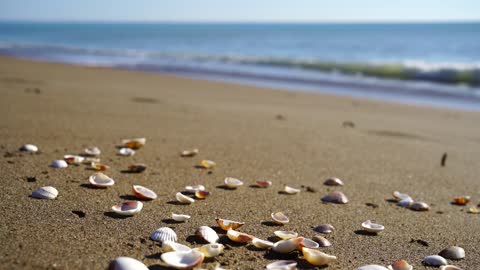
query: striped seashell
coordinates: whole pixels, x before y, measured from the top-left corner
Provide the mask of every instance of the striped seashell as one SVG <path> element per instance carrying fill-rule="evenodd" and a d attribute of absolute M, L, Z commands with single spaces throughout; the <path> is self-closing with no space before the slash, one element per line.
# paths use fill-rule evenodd
<path fill-rule="evenodd" d="M 177 236 L 175 232 L 170 228 L 166 227 L 161 227 L 153 232 L 150 236 L 151 239 L 162 243 L 165 241 L 169 241 L 176 242 L 177 240 Z"/>

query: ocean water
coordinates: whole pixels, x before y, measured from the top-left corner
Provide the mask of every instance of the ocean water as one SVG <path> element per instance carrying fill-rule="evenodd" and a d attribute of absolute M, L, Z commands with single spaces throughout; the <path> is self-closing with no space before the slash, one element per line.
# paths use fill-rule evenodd
<path fill-rule="evenodd" d="M 0 22 L 0 54 L 50 61 L 145 70 L 211 79 L 290 89 L 326 92 L 336 94 L 432 105 L 480 109 L 480 23 L 386 24 L 248 24 L 134 23 L 56 23 Z"/>

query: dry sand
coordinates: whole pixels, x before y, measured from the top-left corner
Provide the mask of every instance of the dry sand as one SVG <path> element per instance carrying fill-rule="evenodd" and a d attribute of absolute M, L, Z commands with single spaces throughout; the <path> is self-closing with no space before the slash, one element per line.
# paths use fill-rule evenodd
<path fill-rule="evenodd" d="M 239 230 L 264 239 L 271 238 L 275 229 L 293 230 L 307 237 L 315 236 L 312 226 L 330 222 L 337 230 L 327 237 L 334 245 L 323 250 L 339 258 L 326 269 L 352 269 L 365 264 L 387 265 L 396 260 L 405 259 L 417 269 L 426 269 L 421 263 L 423 256 L 435 254 L 447 246 L 456 245 L 465 248 L 466 258 L 453 264 L 469 269 L 480 269 L 480 215 L 466 214 L 466 208 L 450 204 L 453 196 L 472 195 L 471 207 L 479 202 L 480 113 L 416 107 L 316 94 L 280 91 L 147 73 L 40 63 L 0 57 L 0 136 L 1 140 L 0 269 L 105 269 L 110 260 L 118 256 L 129 256 L 140 260 L 152 269 L 164 269 L 160 259 L 161 248 L 148 237 L 157 227 L 168 226 L 177 231 L 179 242 L 199 246 L 193 235 L 196 228 L 202 225 L 216 226 L 215 217 L 237 220 L 247 223 Z M 55 169 L 49 167 L 50 162 L 67 154 L 75 154 L 91 144 L 102 148 L 101 160 L 113 168 L 106 172 L 118 182 L 106 190 L 92 189 L 85 185 L 87 177 L 93 173 L 84 166 Z M 235 244 L 221 237 L 227 248 L 222 256 L 203 264 L 212 269 L 216 262 L 230 269 L 262 269 L 267 263 L 280 258 L 298 258 L 298 253 L 282 256 Z M 110 213 L 111 206 L 131 197 L 131 184 L 144 185 L 156 191 L 160 198 L 146 203 L 142 212 L 132 218 L 119 219 Z M 186 206 L 174 204 L 175 193 L 194 183 L 204 184 L 213 194 L 208 199 Z M 395 189 L 432 204 L 432 211 L 414 212 L 387 201 Z M 147 136 L 147 145 L 132 157 L 117 156 L 115 147 L 123 138 Z M 51 201 L 34 199 L 29 196 L 34 189 L 46 185 L 55 186 L 59 191 L 58 199 Z M 342 190 L 351 201 L 345 205 L 324 204 L 319 199 L 330 190 Z M 360 223 L 368 219 L 384 224 L 386 230 L 377 236 L 359 234 Z M 284 227 L 271 226 L 269 216 L 272 211 L 284 211 L 292 221 Z M 245 180 L 245 186 L 234 191 L 218 188 L 227 175 Z M 295 187 L 310 186 L 318 191 L 289 196 L 279 193 L 286 183 Z M 125 174 L 120 172 L 134 162 L 146 163 L 150 167 L 142 174 Z M 347 185 L 339 188 L 322 186 L 323 179 L 331 176 L 342 178 Z M 189 214 L 193 217 L 182 225 L 169 222 L 171 212 Z M 25 142 L 40 146 L 41 154 L 27 154 L 16 151 Z M 213 159 L 219 166 L 211 172 L 194 167 L 203 159 Z M 181 158 L 178 151 L 194 147 L 200 149 L 200 154 L 192 158 Z M 269 190 L 250 187 L 258 179 L 272 180 L 274 184 Z M 439 166 L 443 152 L 449 153 L 445 168 Z M 314 268 L 300 258 L 300 269 Z M 343 121 L 352 121 L 356 127 L 342 127 Z M 84 211 L 86 216 L 81 218 L 71 211 Z M 427 241 L 428 245 L 421 245 L 417 240 Z"/>

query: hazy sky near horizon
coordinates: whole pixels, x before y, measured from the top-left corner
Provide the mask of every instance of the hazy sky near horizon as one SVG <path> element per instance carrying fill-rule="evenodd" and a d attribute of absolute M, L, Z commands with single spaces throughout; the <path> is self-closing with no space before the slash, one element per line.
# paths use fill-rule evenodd
<path fill-rule="evenodd" d="M 363 22 L 388 21 L 463 21 L 480 20 L 480 0 L 404 0 L 398 1 L 376 0 L 0 0 L 0 20 L 31 20 L 54 21 L 60 20 L 75 21 L 200 21 L 212 22 L 219 21 L 258 22 L 267 21 L 290 22 L 316 22 L 358 21 Z"/>

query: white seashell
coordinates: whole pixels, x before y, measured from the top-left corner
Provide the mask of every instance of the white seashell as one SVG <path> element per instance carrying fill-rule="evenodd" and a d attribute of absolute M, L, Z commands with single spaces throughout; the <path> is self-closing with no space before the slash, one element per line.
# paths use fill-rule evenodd
<path fill-rule="evenodd" d="M 326 247 L 331 246 L 331 244 L 329 240 L 321 236 L 317 235 L 315 236 L 311 239 L 319 244 L 319 247 Z"/>
<path fill-rule="evenodd" d="M 157 198 L 157 194 L 153 191 L 145 187 L 138 185 L 133 185 L 132 188 L 132 190 L 134 194 L 137 198 L 144 199 L 153 200 Z"/>
<path fill-rule="evenodd" d="M 136 151 L 130 148 L 124 147 L 119 149 L 118 154 L 122 156 L 133 156 L 136 152 Z"/>
<path fill-rule="evenodd" d="M 89 182 L 92 186 L 97 187 L 106 188 L 106 187 L 114 185 L 114 180 L 106 175 L 100 172 L 94 174 L 89 177 Z"/>
<path fill-rule="evenodd" d="M 297 263 L 296 261 L 290 260 L 281 260 L 268 264 L 266 267 L 267 270 L 292 270 L 296 269 Z"/>
<path fill-rule="evenodd" d="M 272 248 L 274 244 L 275 243 L 265 240 L 264 240 L 257 238 L 253 238 L 251 243 L 256 247 L 262 249 Z"/>
<path fill-rule="evenodd" d="M 132 139 L 126 139 L 122 140 L 122 145 L 127 148 L 136 149 L 138 149 L 144 146 L 146 142 L 146 138 L 136 138 Z"/>
<path fill-rule="evenodd" d="M 44 199 L 55 199 L 58 195 L 58 190 L 55 188 L 51 186 L 46 186 L 37 189 L 33 191 L 31 195 L 33 198 Z"/>
<path fill-rule="evenodd" d="M 316 266 L 320 266 L 327 265 L 337 259 L 337 257 L 332 255 L 327 254 L 318 250 L 313 249 L 304 247 L 302 249 L 303 257 L 311 264 Z"/>
<path fill-rule="evenodd" d="M 97 147 L 89 147 L 84 149 L 84 153 L 89 156 L 99 156 L 101 154 L 101 150 Z"/>
<path fill-rule="evenodd" d="M 216 218 L 216 221 L 220 228 L 226 231 L 230 229 L 234 229 L 234 230 L 244 225 L 246 223 L 231 220 Z"/>
<path fill-rule="evenodd" d="M 372 233 L 378 233 L 384 230 L 384 226 L 382 225 L 373 223 L 369 220 L 366 221 L 361 224 L 361 225 L 364 231 L 366 231 Z"/>
<path fill-rule="evenodd" d="M 51 167 L 56 168 L 67 168 L 68 166 L 67 162 L 63 160 L 56 160 L 51 163 Z"/>
<path fill-rule="evenodd" d="M 201 264 L 204 259 L 204 254 L 196 250 L 191 250 L 189 251 L 174 251 L 161 254 L 161 259 L 168 265 L 177 269 L 190 269 Z"/>
<path fill-rule="evenodd" d="M 177 194 L 176 192 L 176 197 L 177 201 L 179 201 L 181 203 L 186 204 L 190 204 L 194 202 L 195 201 L 194 199 L 189 197 L 185 195 L 180 192 L 178 192 Z"/>
<path fill-rule="evenodd" d="M 229 188 L 235 188 L 239 187 L 243 185 L 243 182 L 240 180 L 232 177 L 228 177 L 224 179 L 225 186 L 227 186 Z"/>
<path fill-rule="evenodd" d="M 410 207 L 410 209 L 417 211 L 426 211 L 430 210 L 430 206 L 427 203 L 423 202 L 417 202 L 413 203 Z"/>
<path fill-rule="evenodd" d="M 406 207 L 410 207 L 414 202 L 415 201 L 411 198 L 409 197 L 404 199 L 403 199 L 397 202 L 397 206 Z"/>
<path fill-rule="evenodd" d="M 413 270 L 413 266 L 409 264 L 404 260 L 400 260 L 393 263 L 393 264 L 387 267 L 388 269 L 393 270 Z"/>
<path fill-rule="evenodd" d="M 334 191 L 325 196 L 321 199 L 322 201 L 331 203 L 344 204 L 348 203 L 348 198 L 342 192 L 338 191 Z"/>
<path fill-rule="evenodd" d="M 168 227 L 161 227 L 154 231 L 150 236 L 151 239 L 155 241 L 161 242 L 163 245 L 163 242 L 167 241 L 176 242 L 177 240 L 177 236 L 174 230 Z"/>
<path fill-rule="evenodd" d="M 317 232 L 322 233 L 328 234 L 333 232 L 335 230 L 333 226 L 330 224 L 323 224 L 316 226 L 313 230 Z"/>
<path fill-rule="evenodd" d="M 297 237 L 298 235 L 298 233 L 291 231 L 284 231 L 278 230 L 280 231 L 274 231 L 274 234 L 283 240 L 285 240 Z"/>
<path fill-rule="evenodd" d="M 296 194 L 300 192 L 300 189 L 297 189 L 289 186 L 285 186 L 284 191 L 288 194 Z"/>
<path fill-rule="evenodd" d="M 183 222 L 191 218 L 191 216 L 189 215 L 182 214 L 178 214 L 172 213 L 172 219 L 178 222 Z"/>
<path fill-rule="evenodd" d="M 283 225 L 289 222 L 289 219 L 284 213 L 280 212 L 276 212 L 278 213 L 273 213 L 272 212 L 271 217 L 275 223 L 282 225 Z"/>
<path fill-rule="evenodd" d="M 362 266 L 355 269 L 356 270 L 389 270 L 386 267 L 378 265 L 364 265 L 366 266 Z"/>
<path fill-rule="evenodd" d="M 122 204 L 112 206 L 112 211 L 120 215 L 129 216 L 135 215 L 141 211 L 143 207 L 143 203 L 139 201 L 128 201 L 121 203 Z"/>
<path fill-rule="evenodd" d="M 305 238 L 301 237 L 296 237 L 298 238 L 294 238 L 286 240 L 282 240 L 277 242 L 273 245 L 272 250 L 279 253 L 283 253 L 284 254 L 289 253 L 297 249 L 301 241 Z"/>
<path fill-rule="evenodd" d="M 324 185 L 333 186 L 342 186 L 344 185 L 343 181 L 338 178 L 329 178 L 324 181 Z"/>
<path fill-rule="evenodd" d="M 190 251 L 191 249 L 191 248 L 185 245 L 177 243 L 173 241 L 169 240 L 166 240 L 162 242 L 162 246 L 163 252 L 176 251 Z"/>
<path fill-rule="evenodd" d="M 440 268 L 438 269 L 443 270 L 463 270 L 462 268 L 452 265 L 443 265 L 445 266 L 440 266 Z"/>
<path fill-rule="evenodd" d="M 224 249 L 224 245 L 215 243 L 216 244 L 207 244 L 202 246 L 197 250 L 204 254 L 205 257 L 210 258 L 215 257 L 221 254 L 222 253 Z"/>
<path fill-rule="evenodd" d="M 185 189 L 186 191 L 194 193 L 198 191 L 203 191 L 205 190 L 205 186 L 201 185 L 192 185 L 188 186 L 185 186 Z"/>
<path fill-rule="evenodd" d="M 227 230 L 227 237 L 232 241 L 239 243 L 246 243 L 253 240 L 254 237 L 245 233 L 239 232 L 232 229 L 228 229 L 230 230 Z"/>
<path fill-rule="evenodd" d="M 406 199 L 411 199 L 411 198 L 408 194 L 404 194 L 397 191 L 394 191 L 393 193 L 393 197 L 398 201 L 400 201 Z"/>
<path fill-rule="evenodd" d="M 256 181 L 257 186 L 264 188 L 270 187 L 273 184 L 272 181 Z"/>
<path fill-rule="evenodd" d="M 195 234 L 202 239 L 208 242 L 208 243 L 215 244 L 219 239 L 219 237 L 217 233 L 211 228 L 207 226 L 201 226 L 196 230 Z"/>
<path fill-rule="evenodd" d="M 194 149 L 190 150 L 185 150 L 181 152 L 181 156 L 184 157 L 192 157 L 198 154 L 199 152 L 199 150 L 197 149 Z"/>
<path fill-rule="evenodd" d="M 127 257 L 117 257 L 117 258 L 111 261 L 109 265 L 108 270 L 148 270 L 147 266 L 146 266 L 141 262 L 135 259 Z"/>
<path fill-rule="evenodd" d="M 26 144 L 20 147 L 20 151 L 24 151 L 34 153 L 38 151 L 38 147 L 36 145 L 30 144 Z"/>
<path fill-rule="evenodd" d="M 315 248 L 313 249 L 319 248 L 319 244 L 315 241 L 311 239 L 307 238 L 305 238 L 300 242 L 299 246 L 299 250 L 300 249 L 304 247 L 309 248 Z"/>
<path fill-rule="evenodd" d="M 438 255 L 432 255 L 425 257 L 422 262 L 425 265 L 432 266 L 436 266 L 447 265 L 447 263 L 446 259 Z"/>
<path fill-rule="evenodd" d="M 79 165 L 80 164 L 84 161 L 85 158 L 81 156 L 75 155 L 64 155 L 64 160 L 69 164 Z"/>
<path fill-rule="evenodd" d="M 441 251 L 440 251 L 438 255 L 442 256 L 443 258 L 455 260 L 459 260 L 465 258 L 465 252 L 463 248 L 456 246 L 452 246 L 447 248 L 446 248 Z"/>

